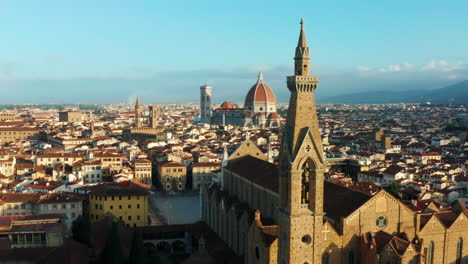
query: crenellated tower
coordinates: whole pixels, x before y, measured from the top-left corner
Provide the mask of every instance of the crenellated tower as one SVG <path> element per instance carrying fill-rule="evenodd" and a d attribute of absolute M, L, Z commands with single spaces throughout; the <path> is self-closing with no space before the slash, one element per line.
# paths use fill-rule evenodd
<path fill-rule="evenodd" d="M 140 128 L 141 124 L 141 106 L 139 100 L 139 99 L 137 96 L 135 107 L 135 128 Z"/>
<path fill-rule="evenodd" d="M 314 96 L 314 92 L 318 84 L 317 76 L 310 76 L 310 56 L 304 29 L 304 21 L 301 19 L 301 30 L 295 53 L 295 67 L 294 76 L 287 76 L 287 86 L 291 93 L 280 153 L 279 170 L 280 177 L 279 240 L 278 259 L 279 263 L 293 263 L 306 264 L 319 263 L 321 253 L 317 249 L 320 238 L 323 221 L 323 205 L 324 173 L 327 166 L 324 157 Z"/>
<path fill-rule="evenodd" d="M 157 106 L 155 105 L 151 105 L 149 108 L 150 117 L 149 122 L 149 127 L 153 129 L 157 128 L 158 125 L 157 120 Z"/>

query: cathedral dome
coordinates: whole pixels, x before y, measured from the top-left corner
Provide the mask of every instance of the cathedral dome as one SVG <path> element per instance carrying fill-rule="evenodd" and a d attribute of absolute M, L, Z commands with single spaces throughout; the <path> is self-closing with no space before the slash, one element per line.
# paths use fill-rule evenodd
<path fill-rule="evenodd" d="M 247 94 L 245 101 L 245 106 L 246 108 L 251 107 L 255 104 L 258 103 L 267 103 L 276 104 L 276 99 L 274 94 L 271 88 L 264 82 L 262 73 L 259 73 L 258 80 L 250 89 L 248 93 Z"/>
<path fill-rule="evenodd" d="M 233 106 L 232 102 L 231 102 L 226 101 L 222 103 L 220 107 L 222 109 L 232 109 L 234 108 L 234 104 Z"/>

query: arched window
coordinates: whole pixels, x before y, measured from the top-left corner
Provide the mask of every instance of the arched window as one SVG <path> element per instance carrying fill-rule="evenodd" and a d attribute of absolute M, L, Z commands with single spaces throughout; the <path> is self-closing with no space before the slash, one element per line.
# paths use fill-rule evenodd
<path fill-rule="evenodd" d="M 328 253 L 324 253 L 322 256 L 322 264 L 329 264 L 329 255 Z"/>
<path fill-rule="evenodd" d="M 428 248 L 427 255 L 427 264 L 433 264 L 434 247 L 434 243 L 435 242 L 431 241 Z"/>
<path fill-rule="evenodd" d="M 354 251 L 350 251 L 348 255 L 348 264 L 355 264 L 355 256 Z"/>
<path fill-rule="evenodd" d="M 457 251 L 456 264 L 462 264 L 462 260 L 463 254 L 462 255 L 463 247 L 463 239 L 461 238 L 459 238 L 457 245 Z"/>
<path fill-rule="evenodd" d="M 302 188 L 301 191 L 301 203 L 304 204 L 308 204 L 309 202 L 309 190 L 311 174 L 312 170 L 311 161 L 306 161 L 304 165 L 303 166 L 302 178 L 301 183 Z"/>

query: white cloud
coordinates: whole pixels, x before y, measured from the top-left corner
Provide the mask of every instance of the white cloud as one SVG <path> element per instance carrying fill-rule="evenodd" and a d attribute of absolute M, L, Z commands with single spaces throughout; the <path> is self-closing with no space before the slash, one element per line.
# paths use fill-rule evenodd
<path fill-rule="evenodd" d="M 401 67 L 398 65 L 389 65 L 389 67 L 388 67 L 390 72 L 397 72 L 401 70 Z"/>
<path fill-rule="evenodd" d="M 404 68 L 409 69 L 413 68 L 414 65 L 407 62 L 404 62 L 403 65 Z"/>
<path fill-rule="evenodd" d="M 355 68 L 360 72 L 364 73 L 361 77 L 372 78 L 394 78 L 398 76 L 400 78 L 425 78 L 423 79 L 434 78 L 441 80 L 459 80 L 467 78 L 468 74 L 468 60 L 464 59 L 456 59 L 452 60 L 444 59 L 432 59 L 427 63 L 416 63 L 407 61 L 399 63 L 383 65 L 384 66 L 373 66 L 371 67 L 360 65 Z"/>
<path fill-rule="evenodd" d="M 369 67 L 363 66 L 357 66 L 357 70 L 360 71 L 368 71 L 371 69 Z"/>
<path fill-rule="evenodd" d="M 444 66 L 448 66 L 448 62 L 445 60 L 440 60 L 439 63 L 439 65 Z"/>
<path fill-rule="evenodd" d="M 380 70 L 378 71 L 384 73 L 387 72 L 397 72 L 401 71 L 401 66 L 397 64 L 395 65 L 390 65 L 386 67 L 378 69 Z"/>
<path fill-rule="evenodd" d="M 271 66 L 263 65 L 255 65 L 257 66 L 248 67 L 248 72 L 256 73 L 261 72 L 265 72 L 271 69 L 272 68 Z"/>
<path fill-rule="evenodd" d="M 433 59 L 427 64 L 422 66 L 421 69 L 422 70 L 440 70 L 446 72 L 455 70 L 459 68 L 458 66 L 462 65 L 463 63 L 462 61 L 458 61 L 455 65 L 453 63 L 449 63 L 448 61 L 443 59 L 438 61 Z"/>
<path fill-rule="evenodd" d="M 437 67 L 437 63 L 434 59 L 428 64 L 423 66 L 422 69 L 422 70 L 435 69 Z"/>

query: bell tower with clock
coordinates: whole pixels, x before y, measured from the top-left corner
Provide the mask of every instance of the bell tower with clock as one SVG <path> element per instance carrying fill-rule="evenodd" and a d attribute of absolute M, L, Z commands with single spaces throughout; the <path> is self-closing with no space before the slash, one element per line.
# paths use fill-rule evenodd
<path fill-rule="evenodd" d="M 320 261 L 321 252 L 319 252 L 323 221 L 323 205 L 324 173 L 327 166 L 324 157 L 314 96 L 314 92 L 318 84 L 317 76 L 310 76 L 310 56 L 304 29 L 304 21 L 301 19 L 301 30 L 295 53 L 295 67 L 294 76 L 287 76 L 287 86 L 291 93 L 286 123 L 282 140 L 279 165 L 280 200 L 279 213 L 279 240 L 278 259 L 279 263 L 311 264 Z"/>

